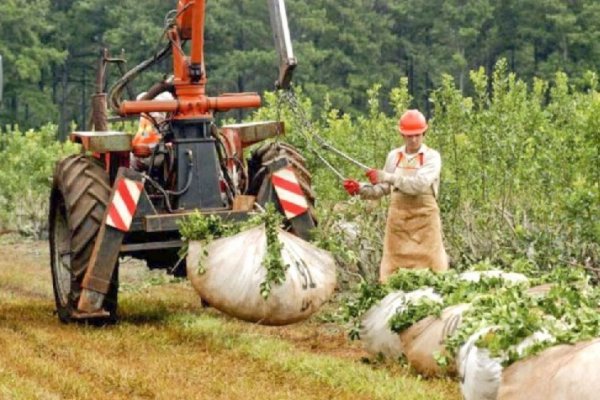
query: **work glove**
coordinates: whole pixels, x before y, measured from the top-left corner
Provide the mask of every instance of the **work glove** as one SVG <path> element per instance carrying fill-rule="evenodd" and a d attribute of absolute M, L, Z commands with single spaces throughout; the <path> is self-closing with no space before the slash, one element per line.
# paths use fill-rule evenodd
<path fill-rule="evenodd" d="M 360 193 L 360 185 L 358 181 L 351 179 L 345 179 L 343 182 L 344 189 L 347 191 L 350 196 L 354 196 Z"/>
<path fill-rule="evenodd" d="M 383 182 L 391 183 L 393 180 L 393 174 L 388 173 L 382 170 L 372 169 L 371 169 L 366 172 L 366 176 L 368 177 L 370 182 L 374 185 L 380 183 L 385 183 Z"/>

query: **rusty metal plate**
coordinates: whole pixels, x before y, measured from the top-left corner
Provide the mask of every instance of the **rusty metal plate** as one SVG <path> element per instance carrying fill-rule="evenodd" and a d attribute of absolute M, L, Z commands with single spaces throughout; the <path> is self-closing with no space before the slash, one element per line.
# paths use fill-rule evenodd
<path fill-rule="evenodd" d="M 120 249 L 121 253 L 142 251 L 155 250 L 167 249 L 174 248 L 181 248 L 184 244 L 184 242 L 180 240 L 172 240 L 174 241 L 154 242 L 137 243 L 131 244 L 126 244 L 122 245 Z"/>
<path fill-rule="evenodd" d="M 261 121 L 256 122 L 237 124 L 224 125 L 221 130 L 233 130 L 237 131 L 241 140 L 243 145 L 246 146 L 264 140 L 268 138 L 275 137 L 279 135 L 283 135 L 285 131 L 283 121 Z"/>
<path fill-rule="evenodd" d="M 131 144 L 132 136 L 124 132 L 112 131 L 78 131 L 71 133 L 70 138 L 72 142 L 83 144 L 84 149 L 93 152 L 101 153 L 131 151 Z"/>
<path fill-rule="evenodd" d="M 193 212 L 185 213 L 159 215 L 152 215 L 144 217 L 145 232 L 153 232 L 176 231 L 178 230 L 177 222 L 185 217 L 193 214 Z M 240 221 L 248 218 L 249 213 L 244 211 L 235 211 L 227 210 L 225 211 L 211 211 L 201 212 L 202 214 L 209 215 L 216 215 L 220 217 L 224 220 Z"/>

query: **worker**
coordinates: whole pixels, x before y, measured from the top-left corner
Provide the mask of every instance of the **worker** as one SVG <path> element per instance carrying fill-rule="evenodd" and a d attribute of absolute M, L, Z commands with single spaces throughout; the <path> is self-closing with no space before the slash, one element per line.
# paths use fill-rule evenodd
<path fill-rule="evenodd" d="M 148 170 L 151 160 L 151 156 L 162 137 L 158 129 L 158 125 L 165 121 L 166 117 L 166 113 L 162 112 L 152 112 L 148 114 L 144 113 L 140 115 L 138 130 L 132 140 L 132 151 L 130 161 L 133 168 L 140 171 Z M 170 92 L 165 91 L 156 96 L 153 100 L 173 100 L 174 98 Z M 163 161 L 163 155 L 157 155 L 153 161 L 155 166 L 161 165 Z M 143 99 L 147 92 L 144 92 L 137 96 L 138 101 Z"/>
<path fill-rule="evenodd" d="M 361 183 L 352 179 L 344 180 L 344 187 L 350 195 L 358 195 L 363 199 L 378 199 L 391 193 L 391 201 L 387 218 L 382 258 L 380 268 L 380 281 L 385 282 L 398 268 L 430 268 L 434 271 L 444 271 L 448 269 L 448 258 L 443 246 L 439 208 L 436 199 L 438 194 L 441 166 L 441 158 L 438 152 L 426 146 L 423 141 L 428 126 L 425 117 L 417 110 L 407 110 L 398 121 L 398 128 L 405 145 L 391 151 L 382 170 L 370 169 L 366 174 L 371 184 Z"/>

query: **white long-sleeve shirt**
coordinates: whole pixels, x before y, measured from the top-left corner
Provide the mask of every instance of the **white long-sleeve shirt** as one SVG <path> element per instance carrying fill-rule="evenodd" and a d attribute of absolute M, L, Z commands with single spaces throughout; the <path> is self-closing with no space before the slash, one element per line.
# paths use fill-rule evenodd
<path fill-rule="evenodd" d="M 437 151 L 422 144 L 418 152 L 413 154 L 407 154 L 405 151 L 405 146 L 392 150 L 388 155 L 383 170 L 386 174 L 386 180 L 375 185 L 365 184 L 361 184 L 360 197 L 366 199 L 377 199 L 389 194 L 392 188 L 408 195 L 431 194 L 438 196 L 441 167 L 441 159 L 440 155 Z"/>

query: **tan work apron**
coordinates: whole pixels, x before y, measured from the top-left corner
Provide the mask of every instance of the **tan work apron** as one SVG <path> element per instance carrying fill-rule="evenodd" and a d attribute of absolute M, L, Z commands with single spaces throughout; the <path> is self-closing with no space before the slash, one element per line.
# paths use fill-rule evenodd
<path fill-rule="evenodd" d="M 448 267 L 447 255 L 443 246 L 439 209 L 434 194 L 414 195 L 409 195 L 393 190 L 387 220 L 382 260 L 380 267 L 380 279 L 383 283 L 396 271 L 400 268 L 429 268 L 437 272 L 446 271 Z"/>

